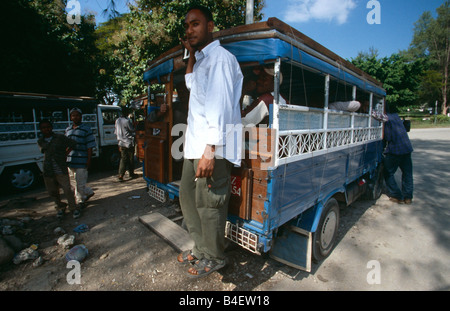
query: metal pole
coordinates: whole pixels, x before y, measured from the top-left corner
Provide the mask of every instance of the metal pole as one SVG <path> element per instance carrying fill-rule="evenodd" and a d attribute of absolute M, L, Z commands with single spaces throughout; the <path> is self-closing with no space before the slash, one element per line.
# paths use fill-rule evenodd
<path fill-rule="evenodd" d="M 436 101 L 435 104 L 435 113 L 434 122 L 436 125 L 437 121 L 437 109 L 438 101 Z"/>
<path fill-rule="evenodd" d="M 248 24 L 252 24 L 254 21 L 253 17 L 254 13 L 254 1 L 252 0 L 247 0 L 246 5 L 246 18 L 245 23 Z"/>

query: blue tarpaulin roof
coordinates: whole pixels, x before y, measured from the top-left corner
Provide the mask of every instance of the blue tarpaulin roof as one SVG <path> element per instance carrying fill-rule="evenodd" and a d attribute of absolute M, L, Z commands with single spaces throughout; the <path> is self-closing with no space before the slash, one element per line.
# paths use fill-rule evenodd
<path fill-rule="evenodd" d="M 160 77 L 172 72 L 173 70 L 173 59 L 169 59 L 169 60 L 164 62 L 153 68 L 145 72 L 144 73 L 144 81 L 149 81 L 156 78 L 159 82 L 160 81 Z"/>
<path fill-rule="evenodd" d="M 223 44 L 223 46 L 235 56 L 239 62 L 258 62 L 262 63 L 267 60 L 275 59 L 279 57 L 285 59 L 290 59 L 319 71 L 325 74 L 329 74 L 340 80 L 343 80 L 360 88 L 374 93 L 380 95 L 385 96 L 386 92 L 381 88 L 343 70 L 343 68 L 339 68 L 333 65 L 307 53 L 285 41 L 277 38 L 267 38 L 263 39 L 241 41 Z M 149 81 L 162 76 L 173 71 L 173 58 L 167 61 L 149 70 L 144 73 L 144 81 Z"/>

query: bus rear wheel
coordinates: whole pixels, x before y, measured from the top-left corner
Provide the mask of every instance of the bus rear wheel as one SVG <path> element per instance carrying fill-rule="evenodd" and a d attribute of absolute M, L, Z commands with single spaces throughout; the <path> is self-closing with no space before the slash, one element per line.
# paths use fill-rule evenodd
<path fill-rule="evenodd" d="M 318 262 L 328 257 L 334 247 L 335 247 L 338 233 L 339 223 L 339 205 L 335 198 L 330 198 L 326 203 L 322 212 L 318 227 L 313 234 L 312 249 L 312 257 L 314 261 Z"/>
<path fill-rule="evenodd" d="M 384 167 L 382 163 L 376 169 L 374 177 L 368 182 L 367 189 L 363 196 L 363 199 L 370 200 L 375 200 L 379 199 L 382 193 L 384 184 L 384 173 L 383 175 Z"/>

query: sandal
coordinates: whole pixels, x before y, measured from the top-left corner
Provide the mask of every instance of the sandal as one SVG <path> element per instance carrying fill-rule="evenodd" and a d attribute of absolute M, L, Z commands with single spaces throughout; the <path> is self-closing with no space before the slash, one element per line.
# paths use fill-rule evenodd
<path fill-rule="evenodd" d="M 198 258 L 193 255 L 192 250 L 186 250 L 179 254 L 177 258 L 177 262 L 181 264 L 191 264 L 198 260 Z"/>
<path fill-rule="evenodd" d="M 200 278 L 209 275 L 209 274 L 222 268 L 225 266 L 225 262 L 221 263 L 217 262 L 213 260 L 209 260 L 205 258 L 202 259 L 197 261 L 196 261 L 193 267 L 189 268 L 188 272 L 187 273 L 189 277 L 194 278 Z"/>

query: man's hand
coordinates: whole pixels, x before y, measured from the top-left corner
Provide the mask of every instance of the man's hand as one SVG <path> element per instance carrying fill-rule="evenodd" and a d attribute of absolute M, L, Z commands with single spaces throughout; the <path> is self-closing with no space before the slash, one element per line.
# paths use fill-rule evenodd
<path fill-rule="evenodd" d="M 66 149 L 66 158 L 68 156 L 73 149 L 68 147 Z"/>
<path fill-rule="evenodd" d="M 198 178 L 211 177 L 213 173 L 215 161 L 214 154 L 215 156 L 215 146 L 211 145 L 207 145 L 201 159 L 199 161 L 196 173 L 196 178 Z"/>
<path fill-rule="evenodd" d="M 186 74 L 194 72 L 193 71 L 193 67 L 196 61 L 195 56 L 195 52 L 196 50 L 192 47 L 191 46 L 187 39 L 184 38 L 180 38 L 180 40 L 182 44 L 189 52 L 189 58 L 187 64 L 186 70 Z"/>
<path fill-rule="evenodd" d="M 191 46 L 187 39 L 185 38 L 180 38 L 180 40 L 181 44 L 185 47 L 184 48 L 189 51 L 190 55 L 190 56 L 194 56 L 196 50 L 192 47 Z"/>

